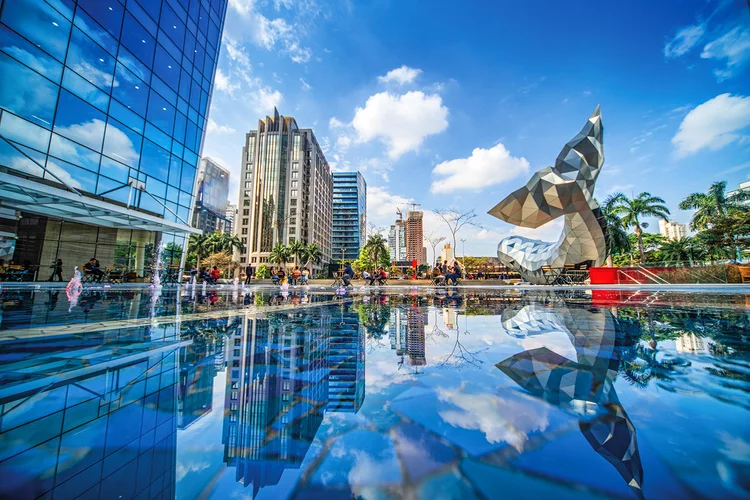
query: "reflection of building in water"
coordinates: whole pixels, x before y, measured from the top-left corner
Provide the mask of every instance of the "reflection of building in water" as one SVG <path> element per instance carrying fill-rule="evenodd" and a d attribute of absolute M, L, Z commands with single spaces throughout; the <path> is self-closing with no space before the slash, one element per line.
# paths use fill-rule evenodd
<path fill-rule="evenodd" d="M 178 429 L 185 429 L 212 410 L 214 378 L 216 374 L 216 341 L 207 341 L 206 337 L 198 336 L 193 341 L 192 345 L 180 349 L 179 354 L 178 419 Z"/>
<path fill-rule="evenodd" d="M 711 342 L 710 340 L 697 337 L 694 333 L 687 333 L 675 340 L 676 350 L 681 353 L 709 353 L 708 348 Z"/>
<path fill-rule="evenodd" d="M 452 329 L 456 328 L 457 320 L 457 309 L 449 307 L 443 307 L 442 311 L 443 317 L 443 321 L 445 325 L 448 329 Z"/>
<path fill-rule="evenodd" d="M 406 327 L 405 314 L 403 310 L 399 308 L 393 308 L 390 313 L 389 334 L 392 349 L 396 351 L 396 356 L 403 356 L 406 351 Z"/>
<path fill-rule="evenodd" d="M 325 307 L 308 310 L 303 314 L 291 313 L 275 313 L 267 319 L 246 318 L 241 329 L 228 337 L 227 356 L 228 373 L 225 406 L 227 417 L 224 422 L 222 442 L 225 446 L 225 463 L 236 467 L 236 480 L 247 486 L 253 484 L 253 498 L 263 486 L 277 484 L 284 469 L 300 467 L 326 411 L 358 411 L 364 397 L 364 337 L 355 312 L 346 311 L 340 312 Z"/>
<path fill-rule="evenodd" d="M 329 401 L 328 408 L 333 411 L 348 412 L 357 412 L 361 406 L 364 399 L 364 374 L 365 352 L 363 348 L 365 335 L 364 329 L 359 320 L 358 313 L 351 311 L 344 311 L 343 307 L 338 316 L 334 316 L 329 335 L 329 350 L 328 359 L 330 372 L 329 377 Z"/>
<path fill-rule="evenodd" d="M 91 496 L 101 498 L 174 497 L 177 416 L 175 409 L 177 371 L 175 349 L 189 345 L 189 341 L 151 341 L 146 328 L 86 332 L 85 336 L 49 333 L 42 339 L 24 339 L 23 343 L 3 342 L 0 347 L 4 355 L 12 355 L 13 361 L 5 361 L 0 369 L 0 442 L 1 498 L 74 498 Z"/>
<path fill-rule="evenodd" d="M 407 352 L 409 364 L 413 366 L 422 366 L 426 365 L 425 352 L 425 326 L 427 323 L 427 316 L 426 312 L 421 312 L 416 308 L 409 308 L 406 313 L 407 319 Z"/>

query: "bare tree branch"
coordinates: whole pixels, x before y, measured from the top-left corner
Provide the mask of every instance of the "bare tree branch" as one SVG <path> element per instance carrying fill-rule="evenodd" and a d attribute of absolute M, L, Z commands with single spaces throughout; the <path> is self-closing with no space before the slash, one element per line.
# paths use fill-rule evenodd
<path fill-rule="evenodd" d="M 437 263 L 436 248 L 440 243 L 446 239 L 445 236 L 438 236 L 440 237 L 435 236 L 435 231 L 432 231 L 424 237 L 424 241 L 427 241 L 432 247 L 433 253 L 433 257 L 432 262 Z"/>
<path fill-rule="evenodd" d="M 440 219 L 444 221 L 452 235 L 453 243 L 453 247 L 454 255 L 457 251 L 457 233 L 466 225 L 480 228 L 482 225 L 475 221 L 478 216 L 473 209 L 465 212 L 460 212 L 449 209 L 437 209 L 433 211 Z"/>

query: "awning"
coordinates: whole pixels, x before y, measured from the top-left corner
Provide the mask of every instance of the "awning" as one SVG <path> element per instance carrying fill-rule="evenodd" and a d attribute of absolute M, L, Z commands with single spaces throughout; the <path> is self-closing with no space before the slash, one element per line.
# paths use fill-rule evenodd
<path fill-rule="evenodd" d="M 199 234 L 203 231 L 184 224 L 172 221 L 66 190 L 0 171 L 0 205 L 20 211 L 86 224 L 122 229 L 144 230 L 174 233 L 190 233 Z"/>

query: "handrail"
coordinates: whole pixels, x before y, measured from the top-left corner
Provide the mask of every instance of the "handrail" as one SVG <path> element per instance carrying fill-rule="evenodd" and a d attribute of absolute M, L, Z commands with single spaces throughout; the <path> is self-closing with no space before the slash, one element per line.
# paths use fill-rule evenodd
<path fill-rule="evenodd" d="M 640 265 L 636 267 L 645 275 L 651 279 L 655 282 L 659 284 L 669 284 L 669 282 L 663 278 L 662 278 L 644 267 Z"/>
<path fill-rule="evenodd" d="M 621 274 L 635 282 L 637 284 L 641 285 L 642 283 L 637 280 L 621 269 L 618 269 L 618 274 Z"/>

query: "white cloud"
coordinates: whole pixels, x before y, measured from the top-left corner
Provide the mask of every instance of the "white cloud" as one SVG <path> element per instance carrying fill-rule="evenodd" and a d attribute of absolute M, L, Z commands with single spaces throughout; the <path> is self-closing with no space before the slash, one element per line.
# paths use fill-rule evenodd
<path fill-rule="evenodd" d="M 225 125 L 218 125 L 214 120 L 209 118 L 208 122 L 207 131 L 209 133 L 217 133 L 221 134 L 226 133 L 233 133 L 237 130 L 229 126 Z"/>
<path fill-rule="evenodd" d="M 332 117 L 329 121 L 329 128 L 333 129 L 346 127 L 345 126 L 345 124 L 335 117 Z"/>
<path fill-rule="evenodd" d="M 750 59 L 750 29 L 744 29 L 738 26 L 705 46 L 701 54 L 701 58 L 705 59 L 726 60 L 726 68 L 715 70 L 714 73 L 720 82 L 732 76 L 737 69 Z"/>
<path fill-rule="evenodd" d="M 384 83 L 395 82 L 401 85 L 408 83 L 412 83 L 422 72 L 422 70 L 413 68 L 404 65 L 399 68 L 391 70 L 384 76 L 379 76 L 378 78 L 379 82 Z"/>
<path fill-rule="evenodd" d="M 388 154 L 391 159 L 396 159 L 407 152 L 417 150 L 421 145 L 426 137 L 443 132 L 448 126 L 448 108 L 443 105 L 441 97 L 436 94 L 426 95 L 420 91 L 414 91 L 401 95 L 392 94 L 387 92 L 379 93 L 370 97 L 363 108 L 357 108 L 352 123 L 360 141 L 367 142 L 374 139 L 380 139 L 388 147 Z"/>
<path fill-rule="evenodd" d="M 302 84 L 302 89 L 305 91 L 309 91 L 313 88 L 302 78 L 300 78 L 301 86 Z"/>
<path fill-rule="evenodd" d="M 678 131 L 672 140 L 679 156 L 684 156 L 698 151 L 702 149 L 718 150 L 733 142 L 743 139 L 742 131 L 750 125 L 750 97 L 740 96 L 733 96 L 727 93 L 709 100 L 690 111 L 681 123 Z"/>
<path fill-rule="evenodd" d="M 504 182 L 529 171 L 529 163 L 524 157 L 518 158 L 512 156 L 502 143 L 498 144 L 490 149 L 475 148 L 472 152 L 471 156 L 467 158 L 456 159 L 440 163 L 433 170 L 433 174 L 443 177 L 432 182 L 431 189 L 432 193 L 446 193 L 462 189 L 469 189 L 478 191 L 486 187 Z"/>
<path fill-rule="evenodd" d="M 217 68 L 214 82 L 216 90 L 225 92 L 233 97 L 235 89 L 236 91 L 240 87 L 239 83 L 231 83 L 229 77 L 222 72 L 221 69 Z"/>
<path fill-rule="evenodd" d="M 367 221 L 377 226 L 388 227 L 392 224 L 397 217 L 395 209 L 400 208 L 403 212 L 412 199 L 403 196 L 389 193 L 383 187 L 371 186 L 367 186 Z"/>
<path fill-rule="evenodd" d="M 272 112 L 274 108 L 279 106 L 283 99 L 282 95 L 278 90 L 274 90 L 267 86 L 265 86 L 247 95 L 249 106 L 256 112 L 260 114 L 268 114 Z"/>
<path fill-rule="evenodd" d="M 674 37 L 666 43 L 663 50 L 665 57 L 670 58 L 677 58 L 689 52 L 701 39 L 705 33 L 705 25 L 693 25 L 684 27 L 677 31 Z"/>

